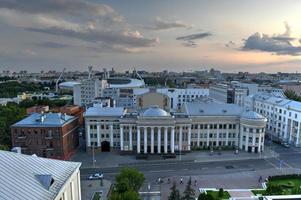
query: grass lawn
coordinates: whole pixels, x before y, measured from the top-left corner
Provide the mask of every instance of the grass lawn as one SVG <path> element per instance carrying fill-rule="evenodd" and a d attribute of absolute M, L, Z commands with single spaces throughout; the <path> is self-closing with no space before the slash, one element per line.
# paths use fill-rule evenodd
<path fill-rule="evenodd" d="M 301 179 L 297 178 L 285 178 L 277 180 L 272 180 L 267 183 L 269 184 L 278 185 L 282 187 L 283 191 L 283 195 L 284 194 L 288 195 L 293 194 L 293 190 L 296 188 L 300 188 L 301 184 Z M 252 190 L 252 193 L 256 195 L 258 194 L 267 195 L 265 190 Z"/>
<path fill-rule="evenodd" d="M 206 190 L 207 194 L 211 194 L 214 198 L 215 199 L 229 199 L 230 198 L 230 194 L 226 191 L 223 192 L 223 197 L 221 198 L 218 197 L 218 193 L 220 192 L 217 191 L 207 191 Z"/>
<path fill-rule="evenodd" d="M 251 192 L 255 195 L 259 194 L 266 195 L 266 190 L 251 190 Z"/>

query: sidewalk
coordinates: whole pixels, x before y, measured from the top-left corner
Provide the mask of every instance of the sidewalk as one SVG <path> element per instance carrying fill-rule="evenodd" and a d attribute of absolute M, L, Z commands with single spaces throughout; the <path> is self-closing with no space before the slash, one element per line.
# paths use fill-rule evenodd
<path fill-rule="evenodd" d="M 95 153 L 95 158 L 96 162 L 94 166 L 103 168 L 110 167 L 115 167 L 129 165 L 140 165 L 138 164 L 144 165 L 147 163 L 151 164 L 166 163 L 191 162 L 203 162 L 220 161 L 239 160 L 258 159 L 269 158 L 279 156 L 273 151 L 272 151 L 267 147 L 262 154 L 249 153 L 244 151 L 239 151 L 239 154 L 234 154 L 234 151 L 220 151 L 220 155 L 216 152 L 211 156 L 209 151 L 194 151 L 180 156 L 178 154 L 176 158 L 163 160 L 164 159 L 156 160 L 137 160 L 134 155 L 120 155 L 118 151 L 112 152 L 99 152 Z M 86 152 L 80 149 L 69 159 L 73 161 L 82 162 L 81 168 L 89 168 L 93 166 L 92 159 L 92 154 Z"/>

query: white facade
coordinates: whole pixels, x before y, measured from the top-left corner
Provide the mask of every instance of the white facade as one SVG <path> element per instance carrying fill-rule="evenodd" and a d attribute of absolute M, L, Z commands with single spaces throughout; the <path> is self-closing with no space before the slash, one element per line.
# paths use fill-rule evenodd
<path fill-rule="evenodd" d="M 264 150 L 263 146 L 265 129 L 266 119 L 260 115 L 256 114 L 250 115 L 250 120 L 240 107 L 233 104 L 201 103 L 193 102 L 195 103 L 185 103 L 182 113 L 169 113 L 157 106 L 153 106 L 141 111 L 128 111 L 122 108 L 90 108 L 85 112 L 86 132 L 86 141 L 87 149 L 95 148 L 99 150 L 104 150 L 108 147 L 122 151 L 133 151 L 139 154 L 172 154 L 178 151 L 189 151 L 193 148 L 206 148 L 233 147 L 252 152 L 259 152 Z M 253 140 L 250 144 L 245 141 Z M 241 145 L 242 141 L 245 144 Z"/>
<path fill-rule="evenodd" d="M 107 86 L 107 84 L 106 80 L 102 80 L 96 79 L 91 78 L 91 79 L 82 80 L 79 84 L 74 85 L 73 93 L 74 101 L 74 105 L 86 106 L 92 103 L 94 99 L 94 98 L 102 96 L 104 88 L 108 87 Z"/>
<path fill-rule="evenodd" d="M 267 126 L 267 132 L 280 139 L 283 141 L 288 142 L 300 148 L 300 140 L 301 118 L 301 102 L 299 102 L 287 99 L 272 96 L 270 95 L 259 94 L 248 97 L 245 103 L 245 107 L 247 107 L 259 113 L 260 113 L 268 119 Z"/>

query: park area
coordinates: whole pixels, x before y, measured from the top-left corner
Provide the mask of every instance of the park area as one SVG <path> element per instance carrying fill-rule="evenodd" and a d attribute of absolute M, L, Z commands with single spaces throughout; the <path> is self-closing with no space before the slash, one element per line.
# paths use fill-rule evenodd
<path fill-rule="evenodd" d="M 301 176 L 298 174 L 293 174 L 291 175 L 285 175 L 269 177 L 268 180 L 267 184 L 267 188 L 264 190 L 252 190 L 252 191 L 255 195 L 259 194 L 264 195 L 286 195 L 301 194 L 301 188 L 300 190 L 301 182 Z"/>

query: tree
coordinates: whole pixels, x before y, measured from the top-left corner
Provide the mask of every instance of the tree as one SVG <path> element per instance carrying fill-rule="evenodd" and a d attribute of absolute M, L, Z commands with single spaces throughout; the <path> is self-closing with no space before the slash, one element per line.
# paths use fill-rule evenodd
<path fill-rule="evenodd" d="M 194 195 L 195 197 L 195 192 L 191 185 L 191 179 L 190 177 L 184 192 L 183 193 L 184 197 L 183 195 L 182 200 L 193 200 L 195 199 Z"/>
<path fill-rule="evenodd" d="M 219 190 L 218 197 L 222 198 L 224 193 L 224 192 L 223 188 L 220 188 Z"/>
<path fill-rule="evenodd" d="M 135 169 L 131 168 L 123 168 L 120 172 L 116 177 L 115 179 L 116 181 L 116 185 L 111 195 L 110 200 L 139 200 L 139 196 L 138 191 L 142 185 L 145 179 L 143 174 Z"/>
<path fill-rule="evenodd" d="M 168 200 L 180 200 L 181 198 L 179 190 L 176 188 L 176 183 L 174 182 L 172 187 L 170 188 L 171 190 L 171 192 L 168 198 Z"/>
<path fill-rule="evenodd" d="M 211 194 L 201 193 L 200 193 L 198 197 L 198 200 L 214 200 L 214 198 Z"/>
<path fill-rule="evenodd" d="M 131 168 L 123 168 L 120 173 L 120 174 L 116 176 L 116 180 L 117 186 L 118 187 L 118 186 L 121 182 L 126 183 L 127 183 L 128 187 L 128 189 L 130 189 L 134 191 L 138 192 L 139 189 L 142 185 L 145 179 L 143 173 L 142 173 L 135 169 Z M 122 188 L 117 188 L 117 189 L 121 189 Z"/>

